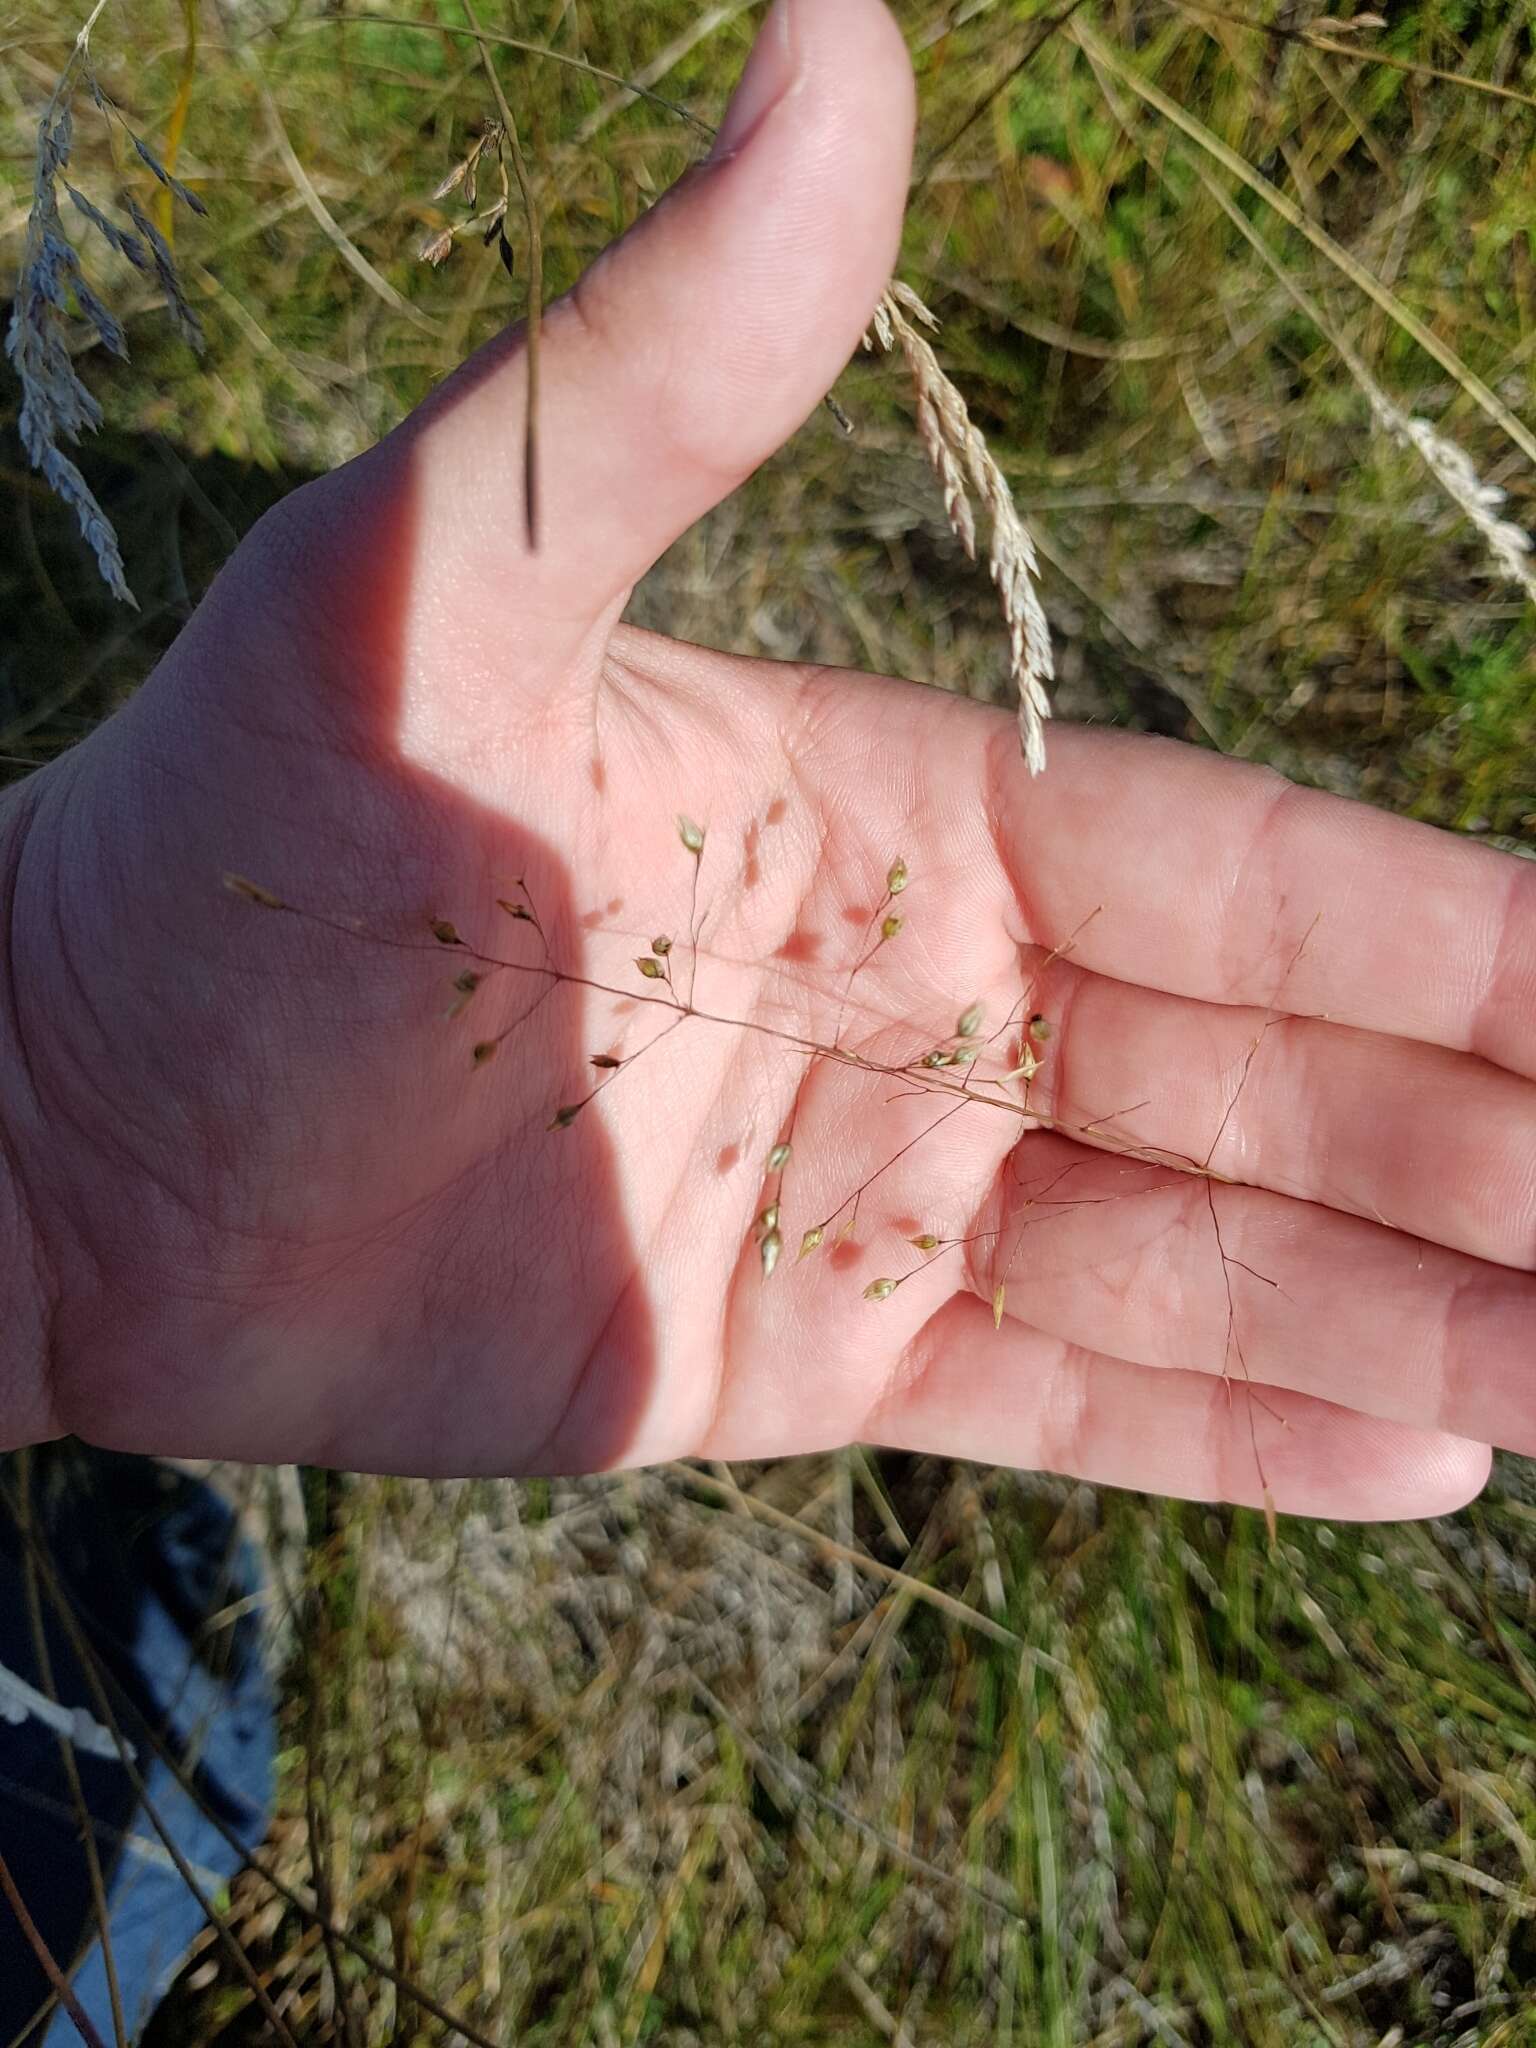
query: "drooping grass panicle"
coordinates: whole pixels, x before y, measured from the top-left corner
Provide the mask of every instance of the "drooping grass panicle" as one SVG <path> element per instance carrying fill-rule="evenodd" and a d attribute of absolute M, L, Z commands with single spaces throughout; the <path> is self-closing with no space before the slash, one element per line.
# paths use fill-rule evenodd
<path fill-rule="evenodd" d="M 972 560 L 978 548 L 973 492 L 990 520 L 989 566 L 1009 631 L 1012 675 L 1018 689 L 1021 742 L 1031 773 L 1045 768 L 1044 722 L 1052 713 L 1046 686 L 1055 674 L 1050 631 L 1038 593 L 1039 567 L 1033 540 L 1018 512 L 1010 488 L 960 394 L 919 326 L 936 333 L 939 323 L 916 292 L 894 281 L 876 309 L 871 338 L 888 352 L 900 352 L 912 379 L 919 432 L 927 455 L 940 483 L 951 527 Z"/>
<path fill-rule="evenodd" d="M 1486 544 L 1496 569 L 1536 601 L 1536 573 L 1530 536 L 1519 526 L 1500 516 L 1507 497 L 1502 490 L 1480 478 L 1468 453 L 1427 419 L 1408 413 L 1384 390 L 1356 348 L 1328 317 L 1314 297 L 1292 276 L 1265 239 L 1220 186 L 1204 171 L 1199 173 L 1204 188 L 1266 264 L 1286 294 L 1329 343 L 1365 397 L 1375 426 L 1399 445 L 1416 453 L 1449 499 L 1464 514 Z"/>
<path fill-rule="evenodd" d="M 115 532 L 76 464 L 63 452 L 60 442 L 76 442 L 102 424 L 101 407 L 78 375 L 69 345 L 69 304 L 72 287 L 76 303 L 112 354 L 127 353 L 120 327 L 93 294 L 81 294 L 83 280 L 78 258 L 64 231 L 56 188 L 73 146 L 73 124 L 68 105 L 47 110 L 39 124 L 32 203 L 5 350 L 23 388 L 17 426 L 29 461 L 75 515 L 105 581 L 116 596 L 132 604 Z"/>
<path fill-rule="evenodd" d="M 461 191 L 466 206 L 477 208 L 479 169 L 487 158 L 495 165 L 501 190 L 488 208 L 472 213 L 465 220 L 447 225 L 429 235 L 419 248 L 418 257 L 436 269 L 451 253 L 457 239 L 476 233 L 485 244 L 506 242 L 505 221 L 510 205 L 510 182 L 503 150 L 504 132 L 500 122 L 492 119 L 430 195 L 435 203 Z"/>
<path fill-rule="evenodd" d="M 1376 387 L 1367 390 L 1374 419 L 1390 437 L 1416 452 L 1449 498 L 1458 506 L 1484 541 L 1497 569 L 1536 602 L 1536 567 L 1532 560 L 1532 539 L 1520 526 L 1500 516 L 1507 494 L 1479 477 L 1469 456 L 1425 418 L 1407 415 Z"/>
<path fill-rule="evenodd" d="M 71 508 L 103 578 L 116 597 L 134 605 L 115 530 L 77 465 L 63 450 L 102 425 L 102 407 L 78 374 L 71 344 L 77 315 L 111 354 L 125 360 L 129 351 L 121 322 L 89 282 L 63 222 L 59 196 L 61 183 L 78 213 L 127 263 L 158 278 L 174 324 L 194 350 L 203 347 L 201 326 L 186 299 L 168 244 L 128 193 L 122 199 L 133 228 L 119 224 L 64 177 L 74 146 L 73 98 L 82 79 L 103 116 L 121 124 L 137 156 L 172 193 L 200 213 L 203 203 L 160 165 L 153 150 L 128 127 L 96 81 L 89 58 L 89 34 L 100 6 L 82 29 L 38 127 L 32 196 L 5 350 L 22 384 L 18 428 L 28 459 L 58 497 Z"/>

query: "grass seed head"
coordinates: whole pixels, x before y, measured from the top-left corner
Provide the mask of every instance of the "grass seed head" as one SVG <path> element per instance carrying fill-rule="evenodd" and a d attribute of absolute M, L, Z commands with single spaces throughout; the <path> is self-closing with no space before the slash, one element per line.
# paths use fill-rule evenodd
<path fill-rule="evenodd" d="M 936 332 L 939 323 L 915 292 L 898 281 L 889 286 L 873 321 L 873 333 L 887 351 L 899 349 L 912 382 L 919 435 L 942 490 L 948 522 L 970 558 L 978 551 L 973 492 L 990 519 L 989 567 L 1009 634 L 1011 671 L 1018 691 L 1021 745 L 1031 773 L 1041 772 L 1045 763 L 1043 727 L 1051 709 L 1046 687 L 1055 673 L 1050 631 L 1038 593 L 1039 569 L 1033 541 L 1016 507 L 1009 486 L 959 392 L 942 367 L 931 344 L 912 322 Z"/>
<path fill-rule="evenodd" d="M 230 873 L 222 877 L 225 889 L 258 906 L 276 910 L 281 910 L 287 907 L 279 896 L 243 876 Z"/>
<path fill-rule="evenodd" d="M 108 125 L 119 127 L 138 159 L 171 195 L 199 215 L 207 213 L 203 201 L 172 175 L 103 91 L 91 65 L 89 33 L 100 6 L 80 32 L 39 124 L 32 170 L 32 195 L 5 348 L 18 376 L 22 396 L 16 422 L 28 458 L 53 493 L 72 510 L 106 584 L 118 599 L 134 606 L 114 528 L 77 466 L 63 451 L 62 443 L 76 443 L 103 423 L 102 409 L 75 369 L 81 334 L 75 313 L 108 352 L 124 360 L 128 352 L 122 323 L 92 287 L 66 231 L 58 201 L 61 182 L 81 217 L 136 270 L 155 276 L 173 324 L 196 352 L 203 348 L 202 328 L 186 296 L 168 243 L 126 190 L 120 196 L 133 228 L 124 228 L 62 177 L 74 149 L 73 99 L 82 82 Z"/>

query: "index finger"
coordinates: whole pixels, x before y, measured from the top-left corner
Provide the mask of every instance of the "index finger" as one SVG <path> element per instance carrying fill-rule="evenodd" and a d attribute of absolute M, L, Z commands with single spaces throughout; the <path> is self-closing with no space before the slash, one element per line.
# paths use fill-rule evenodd
<path fill-rule="evenodd" d="M 1219 1004 L 1253 1004 L 1470 1052 L 1519 1074 L 1536 1075 L 1536 864 L 1288 782 L 1272 771 L 1216 757 L 1176 742 L 1066 728 L 1052 733 L 1048 770 L 1031 779 L 1017 758 L 1017 739 L 1000 726 L 989 740 L 989 783 L 999 844 L 1036 940 L 1057 945 L 1093 910 L 1072 951 L 1077 962 L 1126 982 Z"/>

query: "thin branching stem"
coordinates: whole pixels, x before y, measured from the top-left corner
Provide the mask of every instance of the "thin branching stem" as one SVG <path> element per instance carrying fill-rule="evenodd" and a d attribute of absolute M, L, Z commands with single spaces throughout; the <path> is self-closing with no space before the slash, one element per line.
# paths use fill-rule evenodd
<path fill-rule="evenodd" d="M 525 525 L 530 552 L 539 548 L 540 518 L 537 420 L 538 415 L 543 286 L 542 228 L 537 204 L 522 148 L 517 124 L 504 92 L 488 40 L 484 35 L 471 0 L 464 0 L 464 8 L 504 131 L 504 138 L 523 205 L 527 233 L 528 305 L 526 328 L 526 377 L 523 480 Z"/>
<path fill-rule="evenodd" d="M 306 28 L 355 25 L 361 19 L 369 25 L 390 26 L 429 34 L 473 39 L 483 46 L 506 48 L 562 65 L 625 90 L 690 126 L 702 139 L 713 139 L 714 129 L 686 107 L 624 75 L 569 52 L 500 31 L 440 20 L 434 21 L 369 12 L 363 17 L 342 12 L 320 16 L 300 25 Z"/>
<path fill-rule="evenodd" d="M 94 2027 L 32 1918 L 4 1857 L 0 1853 L 0 1891 L 15 1917 L 27 1944 L 31 1949 L 58 2000 L 88 2048 L 106 2048 L 99 2033 Z"/>
<path fill-rule="evenodd" d="M 888 1062 L 758 1019 L 733 1016 L 682 1002 L 674 992 L 656 993 L 607 982 L 544 963 L 511 960 L 457 940 L 454 952 L 491 970 L 540 978 L 549 984 L 548 994 L 563 986 L 673 1013 L 682 1021 L 694 1021 L 717 1028 L 752 1032 L 813 1060 L 826 1060 L 862 1073 L 910 1083 L 916 1074 L 911 1062 Z M 1092 1130 L 1096 1142 L 1104 1135 L 1096 1128 L 1104 1119 L 1080 1124 L 1003 1095 L 979 1094 L 978 1087 L 1002 1085 L 988 1076 L 955 1082 L 940 1071 L 922 1071 L 919 1076 L 923 1092 L 951 1095 L 961 1105 L 972 1103 L 1004 1112 L 1029 1126 L 1075 1139 Z M 357 922 L 291 904 L 241 878 L 229 877 L 225 882 L 237 894 L 271 912 L 292 916 L 349 938 L 416 955 L 442 955 L 443 943 L 372 932 Z M 1164 1166 L 1195 1178 L 1231 1185 L 1231 1177 L 1171 1149 L 1137 1144 L 1105 1147 L 1118 1156 Z M 514 1031 L 526 1016 L 507 1028 Z M 487 1043 L 498 1043 L 506 1031 Z"/>

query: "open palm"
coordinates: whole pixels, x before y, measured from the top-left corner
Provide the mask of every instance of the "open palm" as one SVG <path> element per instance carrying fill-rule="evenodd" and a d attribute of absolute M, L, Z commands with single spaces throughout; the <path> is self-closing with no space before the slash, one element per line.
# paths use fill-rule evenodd
<path fill-rule="evenodd" d="M 110 1445 L 432 1473 L 586 1468 L 687 1454 L 751 1457 L 865 1438 L 1155 1488 L 1346 1517 L 1441 1511 L 1481 1486 L 1490 1442 L 1536 1449 L 1536 870 L 1169 744 L 1059 731 L 1044 778 L 1028 777 L 1008 719 L 906 684 L 718 657 L 621 626 L 628 589 L 659 552 L 795 428 L 858 339 L 896 248 L 912 119 L 905 52 L 878 0 L 780 0 L 717 152 L 550 313 L 545 332 L 543 545 L 529 553 L 520 531 L 521 338 L 494 343 L 373 453 L 290 499 L 246 542 L 156 676 L 89 744 L 21 788 L 8 813 L 13 1265 L 28 1342 L 0 1408 L 11 1441 L 66 1428 Z M 975 1068 L 917 1066 L 979 1004 Z M 766 1279 L 756 1218 L 774 1201 L 785 1252 Z M 292 908 L 280 912 L 220 886 L 233 870 Z M 898 859 L 900 931 L 877 944 Z M 1041 1056 L 1025 1100 L 1019 1044 Z M 635 966 L 666 935 L 663 971 Z"/>

